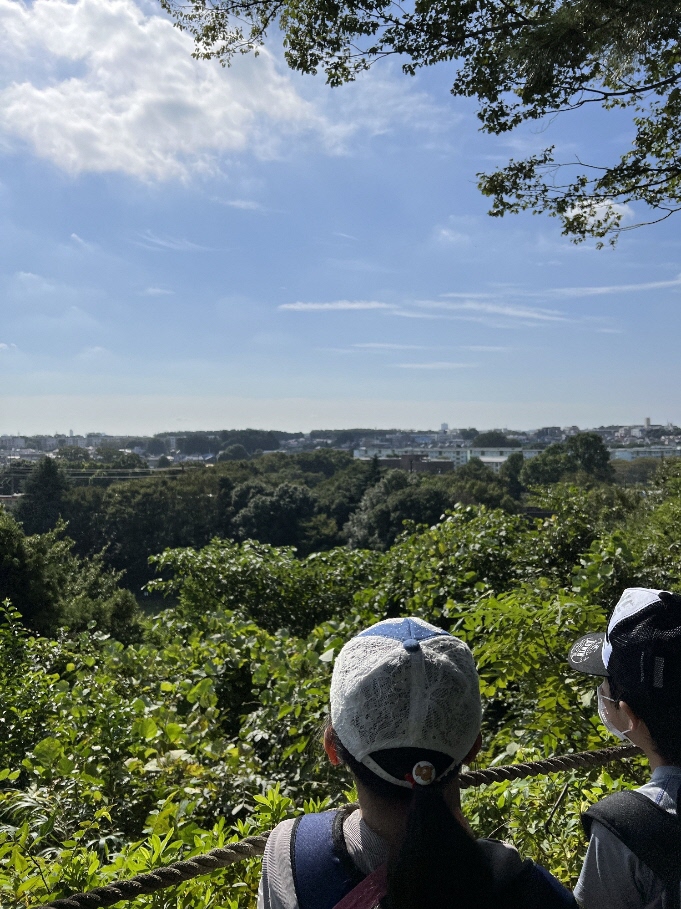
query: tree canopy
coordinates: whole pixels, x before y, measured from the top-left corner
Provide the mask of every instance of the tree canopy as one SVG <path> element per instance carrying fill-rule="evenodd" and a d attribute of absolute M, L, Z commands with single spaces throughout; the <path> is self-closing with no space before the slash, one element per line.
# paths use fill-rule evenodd
<path fill-rule="evenodd" d="M 266 830 L 285 818 L 355 800 L 350 776 L 327 762 L 320 742 L 334 657 L 356 631 L 386 617 L 416 615 L 452 631 L 473 648 L 484 702 L 482 766 L 514 763 L 614 744 L 598 717 L 593 679 L 570 671 L 565 656 L 571 643 L 588 630 L 605 627 L 609 610 L 624 586 L 652 586 L 678 591 L 681 583 L 681 462 L 664 462 L 648 489 L 624 489 L 612 483 L 545 487 L 532 499 L 542 517 L 459 503 L 433 526 L 412 527 L 383 552 L 339 547 L 302 558 L 292 548 L 215 538 L 202 547 L 176 548 L 156 558 L 158 592 L 168 594 L 171 607 L 157 616 L 124 615 L 133 602 L 100 562 L 75 559 L 61 531 L 25 538 L 18 524 L 0 510 L 0 849 L 0 905 L 5 909 L 26 909 L 203 853 Z M 588 806 L 605 795 L 645 781 L 641 758 L 632 761 L 467 789 L 461 798 L 464 812 L 477 836 L 500 835 L 574 887 L 585 846 L 579 817 Z M 255 909 L 260 865 L 250 860 L 137 899 L 136 908 Z M 414 474 L 386 473 L 378 480 L 386 492 L 437 488 L 446 481 L 482 482 L 487 468 L 474 460 L 461 471 L 416 483 Z M 356 474 L 339 473 L 345 482 L 378 478 L 374 465 L 364 463 Z M 262 458 L 226 466 L 257 477 Z M 46 611 L 48 638 L 35 635 L 39 613 Z M 581 441 L 582 470 L 598 449 Z M 323 466 L 326 452 L 288 468 Z"/>
<path fill-rule="evenodd" d="M 496 430 L 493 430 L 481 433 L 474 437 L 473 443 L 476 448 L 493 447 L 520 447 L 521 443 L 515 439 L 509 439 L 502 431 Z"/>
<path fill-rule="evenodd" d="M 652 210 L 652 221 L 663 219 L 681 208 L 681 7 L 673 0 L 633 0 L 627 3 L 604 0 L 467 0 L 455 4 L 442 0 L 404 5 L 390 0 L 340 0 L 332 4 L 308 0 L 160 0 L 177 24 L 195 37 L 195 56 L 229 62 L 235 55 L 259 48 L 269 31 L 282 31 L 287 63 L 305 74 L 323 71 L 329 84 L 336 86 L 351 80 L 380 58 L 397 55 L 406 74 L 414 74 L 418 68 L 443 62 L 455 64 L 452 95 L 476 98 L 483 131 L 501 135 L 522 123 L 597 104 L 608 110 L 627 107 L 633 115 L 634 141 L 620 150 L 614 163 L 557 162 L 552 147 L 488 174 L 478 174 L 480 189 L 492 199 L 492 216 L 525 209 L 559 217 L 563 232 L 577 242 L 591 236 L 615 240 L 623 228 L 624 203 L 642 201 Z"/>
<path fill-rule="evenodd" d="M 552 484 L 580 473 L 595 480 L 609 482 L 614 476 L 614 469 L 609 459 L 609 453 L 600 436 L 595 433 L 579 433 L 563 443 L 552 444 L 538 456 L 526 462 L 522 467 L 520 477 L 525 486 Z"/>

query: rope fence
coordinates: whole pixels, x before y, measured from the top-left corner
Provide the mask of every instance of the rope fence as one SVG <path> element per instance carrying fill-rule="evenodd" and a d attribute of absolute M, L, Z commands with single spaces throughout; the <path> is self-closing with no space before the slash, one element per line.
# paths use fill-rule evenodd
<path fill-rule="evenodd" d="M 97 909 L 173 886 L 238 862 L 251 858 L 261 856 L 264 852 L 269 832 L 260 836 L 248 837 L 243 840 L 192 858 L 180 861 L 164 867 L 82 893 L 77 893 L 42 905 L 34 909 Z M 538 761 L 513 764 L 462 773 L 459 778 L 460 788 L 465 789 L 503 781 L 507 781 L 579 769 L 588 769 L 642 754 L 642 750 L 635 745 L 623 745 L 598 750 L 558 756 Z"/>

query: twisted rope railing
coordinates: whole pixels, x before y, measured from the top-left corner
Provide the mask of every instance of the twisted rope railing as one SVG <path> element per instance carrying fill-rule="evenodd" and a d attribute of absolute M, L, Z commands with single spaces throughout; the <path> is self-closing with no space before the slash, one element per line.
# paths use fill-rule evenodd
<path fill-rule="evenodd" d="M 37 907 L 37 909 L 93 909 L 110 906 L 123 900 L 132 900 L 139 896 L 153 893 L 248 858 L 263 855 L 269 832 L 261 836 L 248 837 L 241 841 L 225 847 L 214 849 L 207 853 L 138 875 L 130 879 L 117 881 L 105 886 L 95 888 L 87 892 L 74 894 Z"/>
<path fill-rule="evenodd" d="M 499 766 L 461 774 L 459 778 L 460 788 L 463 789 L 485 785 L 495 782 L 512 780 L 578 769 L 587 769 L 643 753 L 641 749 L 634 745 L 623 745 L 597 750 L 552 757 L 538 761 Z"/>
<path fill-rule="evenodd" d="M 161 868 L 82 893 L 78 893 L 41 905 L 35 909 L 97 909 L 176 885 L 240 861 L 263 855 L 269 832 L 260 836 L 248 837 L 241 841 Z M 641 754 L 641 749 L 633 745 L 623 745 L 587 752 L 583 752 L 554 757 L 538 761 L 513 764 L 464 773 L 459 776 L 460 788 L 465 789 L 500 782 L 578 769 L 587 769 Z"/>

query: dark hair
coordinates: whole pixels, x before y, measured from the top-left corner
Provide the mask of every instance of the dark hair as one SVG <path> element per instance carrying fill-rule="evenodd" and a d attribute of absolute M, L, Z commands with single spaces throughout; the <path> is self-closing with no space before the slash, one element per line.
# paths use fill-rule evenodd
<path fill-rule="evenodd" d="M 617 701 L 625 701 L 637 716 L 646 724 L 657 753 L 668 763 L 681 766 L 681 703 L 659 702 L 643 695 L 641 691 L 618 682 L 609 675 L 608 679 L 611 697 Z"/>
<path fill-rule="evenodd" d="M 333 740 L 338 756 L 361 784 L 377 797 L 391 803 L 403 803 L 407 808 L 406 828 L 402 841 L 392 848 L 388 860 L 388 892 L 381 904 L 387 909 L 489 909 L 492 904 L 493 880 L 491 868 L 481 847 L 464 829 L 452 814 L 444 799 L 444 787 L 459 773 L 460 765 L 454 768 L 441 780 L 428 786 L 399 787 L 380 777 L 354 758 L 341 743 L 336 733 L 332 729 Z M 419 760 L 431 761 L 439 775 L 451 764 L 451 757 L 435 751 L 415 748 L 397 748 L 374 752 L 370 757 L 391 775 L 399 779 L 405 778 Z"/>
<path fill-rule="evenodd" d="M 625 701 L 639 718 L 646 724 L 657 752 L 666 762 L 681 766 L 681 597 L 662 591 L 656 603 L 634 616 L 619 623 L 611 635 L 613 650 L 609 663 L 609 685 L 612 699 Z M 661 666 L 663 684 L 658 687 L 656 683 L 656 663 Z"/>

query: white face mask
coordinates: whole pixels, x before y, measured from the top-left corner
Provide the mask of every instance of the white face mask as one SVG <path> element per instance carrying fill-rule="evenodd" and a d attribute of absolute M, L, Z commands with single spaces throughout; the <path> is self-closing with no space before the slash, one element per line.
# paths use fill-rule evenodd
<path fill-rule="evenodd" d="M 605 700 L 615 704 L 620 702 L 605 695 L 602 691 L 602 685 L 597 688 L 598 704 L 598 714 L 603 724 L 609 732 L 621 740 L 624 741 L 628 740 L 628 733 L 631 732 L 631 727 L 624 731 L 617 729 L 606 714 Z"/>

